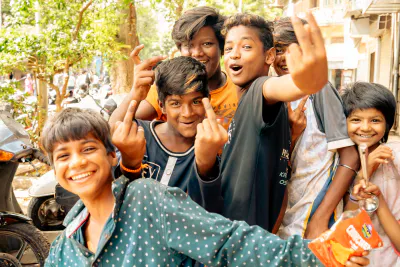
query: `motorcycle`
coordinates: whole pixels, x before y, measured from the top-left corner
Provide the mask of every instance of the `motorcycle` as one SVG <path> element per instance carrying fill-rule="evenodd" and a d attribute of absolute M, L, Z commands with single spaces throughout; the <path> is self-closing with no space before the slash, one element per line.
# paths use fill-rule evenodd
<path fill-rule="evenodd" d="M 32 220 L 28 217 L 23 215 L 20 207 L 15 197 L 12 186 L 12 181 L 20 162 L 25 162 L 37 159 L 46 162 L 46 158 L 39 150 L 32 147 L 30 143 L 29 136 L 21 124 L 15 121 L 10 112 L 11 108 L 2 106 L 0 110 L 0 180 L 2 185 L 0 188 L 0 266 L 21 266 L 22 263 L 26 263 L 32 254 L 35 258 L 34 263 L 39 263 L 42 267 L 48 255 L 50 244 L 46 238 L 36 227 L 31 224 Z"/>

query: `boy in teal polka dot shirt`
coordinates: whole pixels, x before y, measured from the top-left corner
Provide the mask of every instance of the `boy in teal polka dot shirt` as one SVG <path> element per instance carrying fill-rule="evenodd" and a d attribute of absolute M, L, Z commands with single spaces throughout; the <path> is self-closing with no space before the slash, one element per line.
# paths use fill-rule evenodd
<path fill-rule="evenodd" d="M 112 174 L 112 168 L 117 162 L 113 146 L 110 141 L 109 126 L 100 115 L 92 111 L 70 108 L 62 111 L 46 124 L 42 137 L 42 143 L 53 165 L 57 179 L 64 188 L 78 195 L 80 199 L 65 219 L 66 229 L 52 244 L 45 266 L 180 266 L 188 257 L 210 266 L 316 266 L 321 265 L 307 247 L 308 241 L 302 239 L 298 236 L 294 236 L 285 241 L 257 226 L 249 226 L 245 222 L 231 221 L 217 214 L 209 213 L 195 203 L 181 190 L 163 185 L 152 179 L 138 179 L 131 182 L 124 176 L 114 180 Z M 136 129 L 134 133 L 138 140 L 143 138 L 141 131 Z M 132 109 L 128 110 L 127 116 L 133 115 Z"/>

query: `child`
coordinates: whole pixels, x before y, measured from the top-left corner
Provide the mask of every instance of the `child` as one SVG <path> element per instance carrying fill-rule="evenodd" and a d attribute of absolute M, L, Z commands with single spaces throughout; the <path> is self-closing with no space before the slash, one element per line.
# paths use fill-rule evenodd
<path fill-rule="evenodd" d="M 288 62 L 290 74 L 280 77 L 267 77 L 270 65 L 274 62 L 275 56 L 272 31 L 269 23 L 259 16 L 248 14 L 236 14 L 226 20 L 223 31 L 225 35 L 224 62 L 227 74 L 238 88 L 239 105 L 228 131 L 229 138 L 223 150 L 220 168 L 220 175 L 214 171 L 213 177 L 205 174 L 210 173 L 210 166 L 217 168 L 218 164 L 210 153 L 204 156 L 197 153 L 195 145 L 196 164 L 199 176 L 198 178 L 205 203 L 219 203 L 222 196 L 223 202 L 223 215 L 231 219 L 243 220 L 252 225 L 258 225 L 271 232 L 276 233 L 279 228 L 286 206 L 285 194 L 288 177 L 288 168 L 290 141 L 290 132 L 287 111 L 284 102 L 296 100 L 308 94 L 317 93 L 327 82 L 327 64 L 324 43 L 318 27 L 312 15 L 308 15 L 311 31 L 306 30 L 298 18 L 294 18 L 294 26 L 296 33 L 302 37 L 299 41 L 300 45 L 292 44 L 289 49 L 291 53 Z"/>
<path fill-rule="evenodd" d="M 341 214 L 343 210 L 342 199 L 352 181 L 358 166 L 358 154 L 353 143 L 347 134 L 346 119 L 340 97 L 336 89 L 328 82 L 322 90 L 302 100 L 288 103 L 289 111 L 306 108 L 300 111 L 306 118 L 307 124 L 302 135 L 298 136 L 293 136 L 296 131 L 296 121 L 292 121 L 289 112 L 289 119 L 292 125 L 292 143 L 293 149 L 291 159 L 292 174 L 287 186 L 288 190 L 288 206 L 278 235 L 283 239 L 295 234 L 302 236 L 307 239 L 314 239 L 331 227 L 335 221 Z M 274 23 L 274 41 L 277 54 L 274 63 L 274 69 L 279 76 L 289 74 L 285 57 L 289 44 L 298 43 L 290 18 L 283 18 Z M 302 20 L 303 25 L 307 22 Z"/>
<path fill-rule="evenodd" d="M 194 161 L 194 144 L 197 131 L 197 125 L 202 122 L 205 116 L 205 110 L 201 99 L 209 96 L 206 68 L 202 63 L 190 57 L 178 57 L 161 63 L 156 68 L 155 82 L 157 86 L 160 102 L 160 106 L 164 114 L 168 114 L 166 122 L 160 121 L 147 121 L 137 120 L 138 126 L 143 129 L 146 141 L 146 150 L 144 158 L 133 144 L 127 141 L 124 136 L 123 127 L 119 127 L 114 133 L 112 139 L 114 144 L 122 154 L 122 166 L 137 169 L 142 163 L 147 165 L 142 172 L 142 178 L 152 178 L 168 186 L 178 187 L 187 193 L 189 181 L 198 182 L 192 170 Z M 139 79 L 142 73 L 148 68 L 148 63 L 144 62 L 136 66 L 140 70 L 135 72 L 135 79 Z M 192 185 L 190 195 L 195 200 L 199 199 L 195 194 L 199 193 L 199 189 L 194 189 L 197 185 Z"/>
<path fill-rule="evenodd" d="M 226 17 L 220 15 L 216 9 L 209 7 L 202 6 L 193 8 L 188 10 L 175 22 L 172 33 L 172 37 L 181 55 L 191 57 L 201 62 L 206 66 L 211 103 L 215 112 L 221 119 L 227 127 L 234 114 L 237 107 L 237 103 L 236 88 L 226 74 L 221 71 L 220 60 L 224 44 L 224 39 L 220 31 Z M 151 120 L 156 119 L 166 121 L 166 115 L 159 106 L 159 101 L 156 86 L 146 86 L 147 92 L 138 97 L 136 80 L 133 81 L 136 85 L 127 98 L 114 112 L 110 120 L 112 126 L 117 120 L 122 120 L 129 104 L 130 100 L 134 99 L 140 102 L 135 118 L 146 120 Z M 133 51 L 131 55 L 135 62 L 139 52 L 144 46 L 140 46 Z M 154 74 L 148 71 L 147 76 L 142 76 L 142 78 L 151 77 L 151 84 L 154 80 Z M 158 56 L 153 58 L 157 60 Z"/>
<path fill-rule="evenodd" d="M 65 219 L 66 229 L 53 241 L 46 266 L 179 266 L 186 258 L 192 258 L 209 266 L 237 266 L 241 265 L 258 266 L 283 265 L 287 266 L 304 265 L 321 265 L 307 247 L 308 241 L 302 240 L 299 236 L 293 237 L 286 241 L 280 239 L 257 226 L 250 227 L 245 222 L 231 221 L 217 214 L 208 213 L 190 199 L 184 192 L 177 188 L 170 188 L 151 179 L 137 179 L 131 183 L 124 175 L 114 181 L 111 167 L 116 164 L 117 160 L 110 137 L 109 125 L 100 115 L 92 111 L 75 108 L 68 108 L 59 113 L 46 124 L 41 141 L 53 165 L 56 176 L 60 184 L 69 191 L 78 195 L 80 199 Z M 132 122 L 134 112 L 131 103 L 122 125 L 139 141 L 144 142 L 143 131 L 139 130 L 136 124 Z M 144 152 L 139 145 L 138 150 Z"/>
<path fill-rule="evenodd" d="M 342 97 L 346 111 L 347 119 L 348 133 L 351 139 L 358 145 L 363 143 L 367 144 L 369 152 L 368 159 L 368 175 L 370 178 L 370 182 L 367 186 L 362 178 L 362 173 L 360 170 L 358 179 L 356 180 L 352 195 L 346 209 L 357 209 L 359 206 L 357 202 L 360 199 L 371 197 L 367 193 L 374 193 L 379 199 L 379 207 L 376 212 L 372 214 L 371 218 L 374 226 L 383 241 L 383 248 L 378 250 L 371 251 L 369 258 L 371 262 L 371 266 L 400 266 L 400 225 L 398 221 L 400 220 L 400 177 L 399 173 L 400 159 L 400 143 L 387 143 L 389 132 L 394 123 L 396 110 L 396 102 L 394 96 L 388 89 L 381 85 L 372 83 L 361 82 L 357 82 L 349 89 L 344 91 Z"/>

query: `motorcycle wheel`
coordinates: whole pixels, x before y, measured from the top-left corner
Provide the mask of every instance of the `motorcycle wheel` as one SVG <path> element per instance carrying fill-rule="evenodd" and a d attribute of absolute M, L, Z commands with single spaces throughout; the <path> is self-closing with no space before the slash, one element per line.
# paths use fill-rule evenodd
<path fill-rule="evenodd" d="M 37 228 L 32 225 L 28 223 L 14 223 L 16 224 L 11 224 L 0 227 L 0 238 L 3 242 L 8 239 L 10 246 L 4 246 L 8 242 L 2 244 L 1 251 L 11 255 L 20 262 L 24 262 L 24 258 L 25 254 L 28 258 L 30 253 L 34 255 L 36 259 L 36 261 L 40 266 L 44 266 L 45 259 L 47 258 L 50 249 L 50 245 L 48 241 L 45 237 Z"/>
<path fill-rule="evenodd" d="M 28 215 L 32 220 L 33 224 L 39 229 L 43 231 L 55 231 L 62 230 L 65 228 L 62 224 L 65 217 L 65 212 L 61 209 L 61 205 L 58 204 L 53 196 L 46 196 L 44 197 L 33 197 L 30 202 L 28 208 L 28 212 L 27 210 Z"/>
<path fill-rule="evenodd" d="M 22 267 L 21 263 L 18 260 L 18 259 L 11 255 L 6 253 L 0 253 L 0 267 Z"/>

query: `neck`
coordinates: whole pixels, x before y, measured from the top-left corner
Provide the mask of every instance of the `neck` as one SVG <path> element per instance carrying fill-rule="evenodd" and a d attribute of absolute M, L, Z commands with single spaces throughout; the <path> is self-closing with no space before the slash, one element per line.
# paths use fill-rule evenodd
<path fill-rule="evenodd" d="M 81 197 L 81 199 L 85 205 L 90 215 L 90 220 L 94 221 L 102 225 L 104 225 L 106 221 L 109 217 L 114 208 L 115 200 L 111 187 L 111 182 L 105 186 L 109 187 L 109 190 L 105 190 L 98 195 L 90 198 Z"/>
<path fill-rule="evenodd" d="M 195 137 L 195 136 L 192 138 L 188 138 L 183 136 L 177 131 L 167 122 L 163 123 L 162 123 L 155 126 L 155 131 L 162 144 L 169 150 L 172 152 L 177 153 L 182 153 L 187 151 L 190 147 L 194 145 Z"/>
<path fill-rule="evenodd" d="M 214 75 L 209 78 L 208 81 L 208 86 L 210 91 L 216 90 L 217 89 L 223 86 L 226 82 L 226 75 L 221 71 L 221 67 L 219 66 L 217 70 L 214 74 Z"/>

